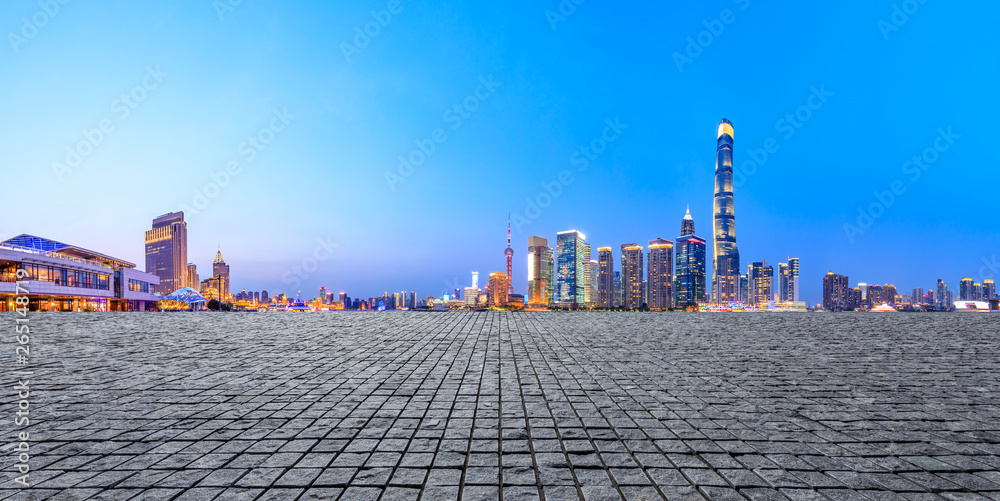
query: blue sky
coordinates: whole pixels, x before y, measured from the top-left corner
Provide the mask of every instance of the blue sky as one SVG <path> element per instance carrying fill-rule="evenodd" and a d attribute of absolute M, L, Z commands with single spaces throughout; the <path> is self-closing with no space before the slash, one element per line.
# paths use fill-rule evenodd
<path fill-rule="evenodd" d="M 984 279 L 1000 273 L 1000 237 L 997 232 L 993 117 L 998 116 L 998 4 L 991 2 L 894 1 L 774 4 L 752 0 L 624 5 L 605 2 L 546 2 L 405 1 L 297 2 L 245 0 L 230 9 L 221 2 L 4 2 L 0 10 L 7 45 L 0 47 L 0 104 L 8 117 L 0 123 L 0 153 L 8 189 L 0 237 L 32 232 L 144 264 L 143 233 L 160 214 L 188 207 L 189 257 L 206 276 L 218 245 L 232 268 L 234 289 L 313 293 L 321 285 L 365 297 L 405 288 L 423 297 L 469 283 L 469 271 L 503 271 L 507 213 L 522 217 L 514 233 L 516 291 L 526 291 L 526 237 L 579 229 L 595 247 L 676 237 L 687 204 L 703 237 L 710 237 L 716 125 L 725 116 L 735 125 L 735 165 L 746 176 L 736 190 L 737 238 L 743 262 L 800 257 L 804 300 L 819 302 L 822 275 L 833 269 L 855 282 L 894 283 L 903 292 L 945 279 L 955 291 L 962 275 Z M 615 138 L 581 170 L 580 154 L 604 134 Z M 544 182 L 559 195 L 537 212 L 526 205 L 545 192 Z M 434 144 L 422 163 L 400 176 L 400 156 L 418 158 Z M 313 255 L 326 256 L 312 272 L 291 280 L 295 265 L 310 267 Z M 763 158 L 766 146 L 772 150 L 755 171 L 744 161 Z M 925 156 L 926 171 L 911 161 Z M 573 181 L 558 182 L 565 169 Z"/>

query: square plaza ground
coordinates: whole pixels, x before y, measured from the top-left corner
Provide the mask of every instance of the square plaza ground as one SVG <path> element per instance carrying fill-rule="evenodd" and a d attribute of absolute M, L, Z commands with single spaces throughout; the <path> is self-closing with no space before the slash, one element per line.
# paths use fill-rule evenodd
<path fill-rule="evenodd" d="M 875 499 L 1000 499 L 999 316 L 967 314 L 773 314 L 412 312 L 394 313 L 324 313 L 33 314 L 32 321 L 31 425 L 15 428 L 16 390 L 8 390 L 2 421 L 4 479 L 0 499 L 465 499 Z M 24 430 L 31 432 L 30 489 L 15 484 L 15 435 Z"/>

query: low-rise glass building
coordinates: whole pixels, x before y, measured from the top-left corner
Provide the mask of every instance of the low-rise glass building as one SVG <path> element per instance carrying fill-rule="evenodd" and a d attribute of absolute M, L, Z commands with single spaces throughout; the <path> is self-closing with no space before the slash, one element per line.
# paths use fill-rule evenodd
<path fill-rule="evenodd" d="M 24 294 L 17 292 L 18 270 L 24 270 L 22 288 L 28 290 L 29 311 L 144 311 L 154 307 L 158 299 L 152 288 L 159 284 L 159 277 L 135 269 L 135 264 L 83 248 L 35 236 L 23 234 L 0 243 L 0 311 L 13 311 L 16 296 Z"/>

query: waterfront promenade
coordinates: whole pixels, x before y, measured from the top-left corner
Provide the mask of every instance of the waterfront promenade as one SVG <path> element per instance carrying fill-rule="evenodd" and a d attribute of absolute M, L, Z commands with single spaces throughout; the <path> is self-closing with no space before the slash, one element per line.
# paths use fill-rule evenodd
<path fill-rule="evenodd" d="M 2 499 L 334 499 L 357 500 L 622 499 L 883 500 L 1000 499 L 1000 349 L 996 316 L 947 314 L 502 313 L 498 312 L 321 313 L 32 314 L 31 489 L 15 484 L 13 419 L 3 416 Z M 10 390 L 4 408 L 13 416 Z"/>

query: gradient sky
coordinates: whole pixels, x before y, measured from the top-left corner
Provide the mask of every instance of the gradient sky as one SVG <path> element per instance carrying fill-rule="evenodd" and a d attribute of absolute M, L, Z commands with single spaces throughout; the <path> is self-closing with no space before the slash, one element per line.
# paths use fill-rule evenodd
<path fill-rule="evenodd" d="M 469 271 L 503 271 L 507 212 L 529 219 L 513 232 L 515 291 L 525 293 L 527 236 L 544 235 L 554 247 L 556 231 L 579 229 L 595 247 L 621 244 L 677 237 L 688 204 L 700 235 L 710 238 L 717 121 L 724 117 L 734 122 L 736 171 L 773 137 L 777 150 L 735 190 L 737 240 L 743 265 L 765 258 L 776 267 L 788 255 L 801 258 L 802 300 L 821 301 L 821 276 L 830 270 L 849 275 L 851 283 L 894 283 L 902 292 L 945 279 L 956 292 L 962 275 L 981 279 L 1000 274 L 1000 226 L 996 217 L 994 118 L 998 113 L 1000 3 L 986 1 L 762 2 L 757 0 L 620 4 L 587 0 L 558 20 L 560 1 L 403 1 L 367 45 L 345 57 L 344 46 L 391 4 L 384 1 L 289 2 L 246 0 L 229 10 L 206 0 L 182 2 L 68 2 L 50 17 L 36 1 L 2 2 L 0 16 L 8 44 L 0 48 L 1 157 L 7 190 L 0 238 L 29 232 L 144 264 L 143 234 L 156 216 L 200 203 L 195 197 L 232 161 L 242 170 L 196 214 L 188 211 L 189 257 L 206 277 L 218 245 L 232 268 L 233 289 L 313 294 L 320 285 L 361 298 L 406 289 L 422 297 L 469 284 Z M 385 176 L 440 127 L 446 137 L 422 165 L 391 190 Z M 628 126 L 584 171 L 571 160 L 615 119 Z M 76 168 L 58 176 L 53 166 L 103 123 L 110 130 Z M 243 142 L 271 124 L 276 109 L 295 116 L 251 161 Z M 534 199 L 565 170 L 574 176 L 549 206 L 527 218 L 525 199 Z M 293 284 L 289 272 L 312 257 L 320 239 L 339 245 L 305 280 Z M 895 182 L 900 192 L 860 234 L 845 231 Z M 916 177 L 907 161 L 933 147 L 940 129 L 956 134 L 930 165 Z M 467 100 L 477 107 L 459 122 L 447 110 Z M 782 119 L 797 111 L 808 118 L 790 133 Z M 124 115 L 120 95 L 145 97 Z M 500 85 L 473 99 L 482 78 Z M 696 54 L 679 71 L 674 54 Z M 809 99 L 815 88 L 831 93 L 824 102 Z"/>

